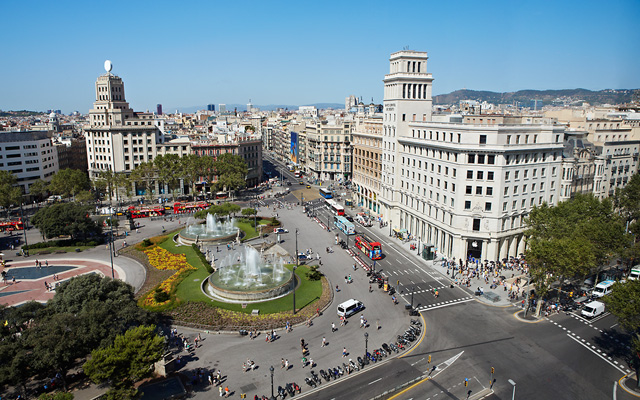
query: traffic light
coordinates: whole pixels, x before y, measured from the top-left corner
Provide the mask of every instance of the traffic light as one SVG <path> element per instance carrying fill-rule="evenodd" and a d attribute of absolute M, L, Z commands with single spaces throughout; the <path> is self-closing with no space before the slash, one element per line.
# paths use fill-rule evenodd
<path fill-rule="evenodd" d="M 429 355 L 428 358 L 428 363 L 431 363 L 431 355 Z"/>
<path fill-rule="evenodd" d="M 243 399 L 247 398 L 246 397 L 246 393 L 243 393 L 239 396 Z"/>
<path fill-rule="evenodd" d="M 465 378 L 464 384 L 466 388 L 468 385 L 468 378 Z"/>
<path fill-rule="evenodd" d="M 399 280 L 397 280 L 397 286 L 399 286 Z"/>
<path fill-rule="evenodd" d="M 493 367 L 491 367 L 491 373 L 494 374 L 495 370 L 495 368 Z"/>

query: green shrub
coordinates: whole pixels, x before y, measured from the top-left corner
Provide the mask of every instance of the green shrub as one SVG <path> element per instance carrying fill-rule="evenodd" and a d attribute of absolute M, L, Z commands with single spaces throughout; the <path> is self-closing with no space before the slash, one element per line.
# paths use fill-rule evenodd
<path fill-rule="evenodd" d="M 204 265 L 206 269 L 210 274 L 214 272 L 213 269 L 210 264 L 209 261 L 207 261 L 206 257 L 200 250 L 196 244 L 192 244 L 192 247 L 194 251 L 198 256 Z"/>
<path fill-rule="evenodd" d="M 151 240 L 149 239 L 145 239 L 142 241 L 142 245 L 145 247 L 148 247 L 152 245 L 153 244 Z"/>
<path fill-rule="evenodd" d="M 166 301 L 170 299 L 170 295 L 166 292 L 159 288 L 158 287 L 155 291 L 154 296 L 154 300 L 159 303 L 165 302 Z"/>
<path fill-rule="evenodd" d="M 312 266 L 308 267 L 310 268 L 309 272 L 307 272 L 307 278 L 311 281 L 315 281 L 320 280 L 323 275 L 319 270 L 318 272 L 318 266 Z"/>

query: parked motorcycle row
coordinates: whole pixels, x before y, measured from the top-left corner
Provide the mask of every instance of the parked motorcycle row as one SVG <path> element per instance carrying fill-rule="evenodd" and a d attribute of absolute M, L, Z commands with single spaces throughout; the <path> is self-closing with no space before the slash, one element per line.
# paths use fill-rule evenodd
<path fill-rule="evenodd" d="M 381 347 L 367 352 L 364 356 L 358 356 L 355 362 L 351 359 L 347 362 L 332 368 L 321 369 L 317 374 L 314 370 L 310 371 L 310 376 L 305 378 L 305 381 L 310 387 L 315 388 L 320 385 L 323 381 L 328 382 L 360 370 L 370 363 L 374 363 L 382 360 L 393 353 L 398 353 L 402 351 L 420 336 L 422 324 L 420 320 L 412 319 L 410 327 L 402 335 L 398 335 L 396 343 L 383 343 Z"/>

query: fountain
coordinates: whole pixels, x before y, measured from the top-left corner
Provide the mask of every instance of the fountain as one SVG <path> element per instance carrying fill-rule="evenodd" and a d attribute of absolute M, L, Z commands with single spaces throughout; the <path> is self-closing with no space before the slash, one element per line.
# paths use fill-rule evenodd
<path fill-rule="evenodd" d="M 227 242 L 234 240 L 237 236 L 239 231 L 235 224 L 235 219 L 228 216 L 219 219 L 217 215 L 207 214 L 205 223 L 195 224 L 190 225 L 186 228 L 180 231 L 179 236 L 180 243 L 189 244 L 200 242 L 211 244 Z"/>
<path fill-rule="evenodd" d="M 284 262 L 281 256 L 269 256 L 265 259 L 257 250 L 250 246 L 243 246 L 237 251 L 233 252 L 216 262 L 217 270 L 209 276 L 205 288 L 205 292 L 212 297 L 226 302 L 245 302 L 260 301 L 282 296 L 293 290 L 295 280 L 292 272 L 284 267 Z"/>

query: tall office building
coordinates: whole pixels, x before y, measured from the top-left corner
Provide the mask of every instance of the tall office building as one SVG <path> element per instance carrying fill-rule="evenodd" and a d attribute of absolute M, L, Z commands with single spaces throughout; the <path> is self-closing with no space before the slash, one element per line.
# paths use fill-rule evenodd
<path fill-rule="evenodd" d="M 469 257 L 494 260 L 524 253 L 524 220 L 533 207 L 546 203 L 553 205 L 558 203 L 565 126 L 551 124 L 547 121 L 530 122 L 524 117 L 501 118 L 493 115 L 481 115 L 464 122 L 444 122 L 431 120 L 431 86 L 433 79 L 426 71 L 427 54 L 423 52 L 402 51 L 391 55 L 390 62 L 391 73 L 384 77 L 385 88 L 382 141 L 382 179 L 379 200 L 381 217 L 389 222 L 390 233 L 404 236 L 411 234 L 430 250 L 446 256 L 465 259 Z"/>
<path fill-rule="evenodd" d="M 111 67 L 109 62 L 106 74 L 98 77 L 95 85 L 96 91 L 96 100 L 94 104 L 94 108 L 89 111 L 89 124 L 85 129 L 89 174 L 90 178 L 95 178 L 101 171 L 129 172 L 142 162 L 154 160 L 156 153 L 156 144 L 162 142 L 162 137 L 158 128 L 154 123 L 153 113 L 135 112 L 131 109 L 125 99 L 124 84 L 121 78 L 110 73 Z"/>
<path fill-rule="evenodd" d="M 215 105 L 213 104 L 208 104 L 207 107 L 207 111 L 215 111 Z"/>
<path fill-rule="evenodd" d="M 162 104 L 157 104 L 157 110 L 156 114 L 159 116 L 163 115 L 163 113 Z"/>

